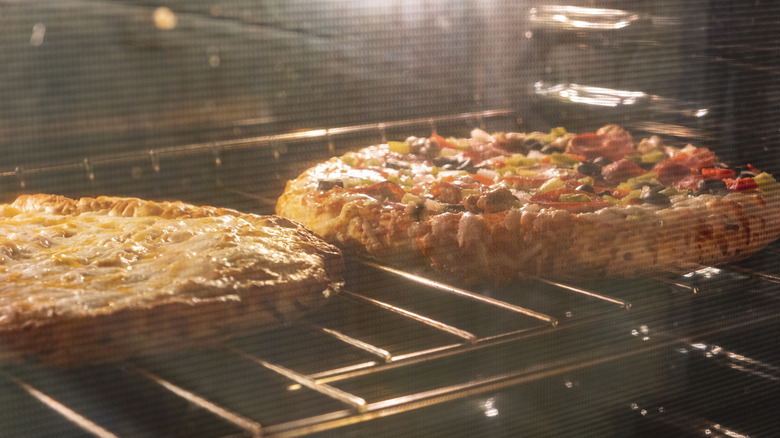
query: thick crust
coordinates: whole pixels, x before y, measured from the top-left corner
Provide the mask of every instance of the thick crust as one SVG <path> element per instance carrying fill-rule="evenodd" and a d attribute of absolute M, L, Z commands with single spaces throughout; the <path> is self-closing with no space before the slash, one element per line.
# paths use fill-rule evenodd
<path fill-rule="evenodd" d="M 355 168 L 350 164 L 358 160 L 376 163 L 398 155 L 380 147 L 373 146 L 341 158 L 335 158 L 309 169 L 288 184 L 277 205 L 277 214 L 299 221 L 327 240 L 394 264 L 426 264 L 446 278 L 469 283 L 511 281 L 531 276 L 576 279 L 599 277 L 629 277 L 658 272 L 686 272 L 706 266 L 733 262 L 754 254 L 780 236 L 780 190 L 691 195 L 688 191 L 671 197 L 664 206 L 650 203 L 611 205 L 584 212 L 570 211 L 529 202 L 497 212 L 470 210 L 466 199 L 466 211 L 431 211 L 441 205 L 434 197 L 446 195 L 430 188 L 442 178 L 433 178 L 427 161 L 411 167 L 412 178 L 406 189 L 409 194 L 391 199 L 376 187 L 384 183 L 384 173 L 365 166 Z M 345 181 L 356 177 L 361 181 L 355 188 L 323 187 L 321 181 Z M 515 197 L 528 201 L 528 194 L 512 191 Z"/>
<path fill-rule="evenodd" d="M 302 313 L 321 304 L 327 295 L 341 288 L 343 264 L 339 249 L 326 243 L 295 222 L 280 217 L 244 214 L 228 209 L 195 206 L 178 202 L 154 202 L 131 198 L 106 197 L 74 199 L 50 195 L 21 196 L 12 204 L 0 206 L 0 227 L 6 237 L 0 241 L 0 358 L 34 355 L 47 363 L 67 365 L 117 360 L 131 355 L 209 345 L 251 331 L 266 329 L 298 318 Z"/>
<path fill-rule="evenodd" d="M 630 277 L 663 272 L 683 273 L 709 266 L 734 262 L 758 252 L 780 235 L 780 200 L 777 195 L 755 194 L 732 194 L 723 199 L 708 195 L 670 208 L 643 206 L 624 208 L 606 208 L 594 213 L 573 214 L 562 210 L 540 209 L 535 206 L 487 215 L 463 214 L 447 214 L 434 217 L 429 226 L 420 236 L 421 249 L 436 270 L 471 283 L 489 278 L 505 281 L 531 276 L 569 279 Z"/>

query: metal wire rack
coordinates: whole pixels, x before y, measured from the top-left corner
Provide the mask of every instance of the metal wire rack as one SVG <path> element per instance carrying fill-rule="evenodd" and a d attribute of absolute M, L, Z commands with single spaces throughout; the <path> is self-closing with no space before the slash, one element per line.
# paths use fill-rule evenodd
<path fill-rule="evenodd" d="M 0 375 L 27 405 L 34 402 L 46 408 L 39 422 L 55 415 L 81 434 L 103 437 L 168 435 L 158 429 L 165 418 L 199 418 L 194 430 L 181 429 L 170 435 L 213 436 L 294 437 L 333 430 L 514 387 L 550 377 L 565 379 L 580 370 L 662 351 L 686 349 L 722 366 L 776 386 L 780 380 L 780 369 L 775 365 L 696 340 L 712 333 L 751 324 L 778 322 L 777 312 L 753 313 L 749 321 L 738 313 L 709 327 L 697 326 L 693 339 L 663 333 L 657 303 L 674 298 L 674 308 L 687 301 L 733 294 L 715 287 L 725 275 L 742 275 L 746 267 L 719 270 L 704 292 L 692 285 L 691 277 L 651 279 L 652 289 L 636 296 L 642 304 L 633 306 L 625 298 L 583 286 L 540 279 L 504 292 L 527 297 L 537 306 L 527 307 L 519 300 L 506 299 L 495 289 L 497 298 L 444 284 L 429 278 L 369 262 L 359 261 L 347 291 L 337 297 L 325 315 L 316 315 L 278 333 L 245 338 L 215 351 L 192 352 L 182 356 L 145 358 L 93 369 L 62 371 L 30 366 L 4 369 Z M 373 295 L 378 277 L 383 282 L 403 281 L 406 292 L 382 298 Z M 475 374 L 470 374 L 468 363 L 483 363 L 490 356 L 505 358 Z M 127 407 L 124 403 L 155 405 L 154 413 Z M 757 280 L 763 284 L 779 281 L 772 273 L 762 273 Z M 771 288 L 758 288 L 770 302 L 778 300 Z M 473 319 L 463 318 L 464 310 L 487 313 Z M 363 321 L 343 323 L 346 314 L 363 316 Z M 531 359 L 506 361 L 506 355 L 516 357 L 534 353 Z M 361 334 L 360 329 L 373 323 L 380 324 Z M 631 412 L 647 409 L 634 402 Z M 539 341 L 548 345 L 548 352 L 537 348 Z M 686 427 L 700 427 L 692 420 L 684 422 Z M 664 421 L 679 417 L 662 415 Z M 571 335 L 576 342 L 564 340 Z M 381 336 L 371 335 L 374 328 Z"/>

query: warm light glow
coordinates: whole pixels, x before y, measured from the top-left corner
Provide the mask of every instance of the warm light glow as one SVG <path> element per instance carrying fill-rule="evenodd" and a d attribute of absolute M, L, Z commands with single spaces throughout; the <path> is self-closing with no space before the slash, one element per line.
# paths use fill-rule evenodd
<path fill-rule="evenodd" d="M 159 7 L 154 10 L 153 15 L 153 19 L 155 27 L 162 30 L 170 30 L 175 28 L 177 24 L 177 17 L 170 8 L 166 7 Z"/>
<path fill-rule="evenodd" d="M 495 399 L 491 397 L 491 398 L 486 399 L 482 406 L 486 417 L 494 417 L 498 416 L 499 412 L 495 405 Z"/>
<path fill-rule="evenodd" d="M 30 39 L 30 44 L 34 46 L 39 46 L 43 43 L 46 29 L 45 25 L 41 23 L 38 23 L 33 26 L 33 30 Z"/>

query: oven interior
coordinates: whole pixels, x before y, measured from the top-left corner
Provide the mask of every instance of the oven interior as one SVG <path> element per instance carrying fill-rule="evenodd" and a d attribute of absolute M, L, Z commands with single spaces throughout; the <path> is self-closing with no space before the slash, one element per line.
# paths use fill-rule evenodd
<path fill-rule="evenodd" d="M 362 146 L 436 132 L 460 137 L 477 127 L 488 131 L 545 130 L 560 125 L 576 132 L 618 122 L 637 135 L 659 135 L 672 142 L 711 146 L 728 162 L 750 162 L 778 174 L 778 37 L 770 31 L 780 21 L 780 8 L 760 2 L 570 2 L 565 6 L 529 2 L 359 1 L 225 2 L 68 2 L 0 2 L 0 43 L 6 68 L 0 71 L 0 193 L 6 202 L 21 193 L 51 192 L 71 196 L 120 195 L 227 206 L 256 213 L 271 213 L 286 181 L 312 164 Z M 218 348 L 134 358 L 123 362 L 72 369 L 55 369 L 33 362 L 0 367 L 0 436 L 194 437 L 395 436 L 771 436 L 778 426 L 773 401 L 780 398 L 780 354 L 775 347 L 780 331 L 780 247 L 776 244 L 737 265 L 703 267 L 684 276 L 663 275 L 620 281 L 557 282 L 540 279 L 499 287 L 460 288 L 423 272 L 413 272 L 348 255 L 346 290 L 302 321 L 270 332 L 237 336 Z"/>

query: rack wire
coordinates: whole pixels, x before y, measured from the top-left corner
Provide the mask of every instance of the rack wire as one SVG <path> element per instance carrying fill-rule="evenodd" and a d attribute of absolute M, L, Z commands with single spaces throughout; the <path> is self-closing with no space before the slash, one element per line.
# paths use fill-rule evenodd
<path fill-rule="evenodd" d="M 578 370 L 663 349 L 682 348 L 708 356 L 713 363 L 748 374 L 775 385 L 780 381 L 777 366 L 711 345 L 688 339 L 655 335 L 654 342 L 643 341 L 631 348 L 621 345 L 596 352 L 590 347 L 570 353 L 565 361 L 551 360 L 534 361 L 527 365 L 511 366 L 498 372 L 377 398 L 354 389 L 350 382 L 367 378 L 381 382 L 391 372 L 413 370 L 420 364 L 438 366 L 438 362 L 494 350 L 504 344 L 519 349 L 526 340 L 545 339 L 562 330 L 579 330 L 594 323 L 612 331 L 615 321 L 636 310 L 627 300 L 581 286 L 539 279 L 522 287 L 528 289 L 552 287 L 571 300 L 583 299 L 597 305 L 580 320 L 554 317 L 504 300 L 490 297 L 371 262 L 360 262 L 360 272 L 368 270 L 383 276 L 395 276 L 422 288 L 413 292 L 439 296 L 443 294 L 448 300 L 466 300 L 487 306 L 492 314 L 510 315 L 513 320 L 521 319 L 529 324 L 522 329 L 480 334 L 407 308 L 371 297 L 362 291 L 349 290 L 336 298 L 348 306 L 367 306 L 402 318 L 409 334 L 417 333 L 422 325 L 442 334 L 442 341 L 431 347 L 418 350 L 394 352 L 394 345 L 364 340 L 345 332 L 343 327 L 327 327 L 311 321 L 303 321 L 295 327 L 313 336 L 323 335 L 347 348 L 359 350 L 367 360 L 342 363 L 314 371 L 300 370 L 245 347 L 232 345 L 214 352 L 230 361 L 242 361 L 254 364 L 253 373 L 270 373 L 281 378 L 278 384 L 287 393 L 306 391 L 332 401 L 331 410 L 275 423 L 245 413 L 230 400 L 213 400 L 208 390 L 200 394 L 196 384 L 179 383 L 176 375 L 166 376 L 165 368 L 145 364 L 143 360 L 110 365 L 118 372 L 152 385 L 226 424 L 226 431 L 215 436 L 296 437 L 335 429 L 500 390 L 545 378 L 568 375 Z M 24 372 L 12 369 L 3 371 L 1 376 L 87 434 L 100 437 L 124 436 L 121 432 L 112 430 L 110 421 L 105 425 L 47 391 L 52 383 L 35 383 L 35 373 L 29 382 Z M 729 322 L 731 328 L 743 324 L 778 320 L 777 313 L 772 313 L 746 321 L 738 317 Z M 685 299 L 703 293 L 682 286 L 659 283 L 670 287 Z M 640 340 L 651 336 L 646 326 L 633 329 L 632 336 Z M 709 331 L 727 329 L 722 321 Z"/>

